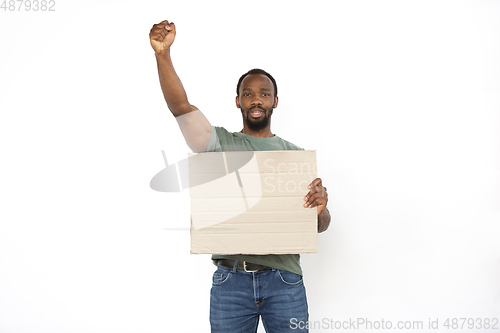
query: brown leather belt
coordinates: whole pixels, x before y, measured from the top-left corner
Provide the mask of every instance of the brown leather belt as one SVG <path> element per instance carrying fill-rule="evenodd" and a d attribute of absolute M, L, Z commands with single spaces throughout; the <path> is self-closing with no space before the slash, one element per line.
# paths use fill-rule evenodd
<path fill-rule="evenodd" d="M 271 270 L 272 268 L 267 266 L 251 263 L 244 261 L 238 261 L 237 269 L 239 270 L 243 270 L 247 272 L 253 272 L 258 271 Z M 217 261 L 219 265 L 233 269 L 235 260 L 229 259 L 220 259 Z"/>

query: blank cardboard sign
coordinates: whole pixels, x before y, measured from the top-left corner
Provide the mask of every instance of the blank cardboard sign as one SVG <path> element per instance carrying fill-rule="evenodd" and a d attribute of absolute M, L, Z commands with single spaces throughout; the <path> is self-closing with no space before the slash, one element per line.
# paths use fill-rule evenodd
<path fill-rule="evenodd" d="M 316 152 L 312 150 L 300 151 L 241 151 L 189 154 L 189 174 L 191 205 L 191 254 L 272 254 L 307 253 L 317 252 L 317 208 L 304 208 L 304 197 L 309 191 L 307 187 L 316 177 Z"/>

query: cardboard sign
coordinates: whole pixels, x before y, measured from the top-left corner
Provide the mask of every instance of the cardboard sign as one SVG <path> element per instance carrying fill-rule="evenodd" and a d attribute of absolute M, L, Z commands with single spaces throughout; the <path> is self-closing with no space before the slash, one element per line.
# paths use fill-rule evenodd
<path fill-rule="evenodd" d="M 304 208 L 304 196 L 310 191 L 307 187 L 316 177 L 316 152 L 311 150 L 299 151 L 236 151 L 211 153 L 189 154 L 189 174 L 191 205 L 191 254 L 288 254 L 317 252 L 317 208 Z"/>

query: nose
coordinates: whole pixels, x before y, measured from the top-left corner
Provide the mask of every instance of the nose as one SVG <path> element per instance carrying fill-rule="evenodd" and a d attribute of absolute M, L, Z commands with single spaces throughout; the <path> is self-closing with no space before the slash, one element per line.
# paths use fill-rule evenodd
<path fill-rule="evenodd" d="M 253 96 L 251 103 L 253 106 L 262 105 L 262 102 L 258 95 L 259 94 L 257 94 Z"/>

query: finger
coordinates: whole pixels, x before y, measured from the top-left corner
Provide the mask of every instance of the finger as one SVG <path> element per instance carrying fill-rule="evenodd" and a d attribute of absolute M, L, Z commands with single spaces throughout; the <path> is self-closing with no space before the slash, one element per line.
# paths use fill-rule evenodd
<path fill-rule="evenodd" d="M 323 197 L 315 197 L 313 198 L 312 198 L 311 202 L 307 202 L 303 207 L 310 208 L 323 205 L 326 206 L 327 202 L 327 199 Z M 307 203 L 307 207 L 306 205 Z"/>
<path fill-rule="evenodd" d="M 164 29 L 159 29 L 158 32 L 164 39 L 165 37 L 166 36 L 168 32 Z"/>
<path fill-rule="evenodd" d="M 166 35 L 166 34 L 165 30 L 161 27 L 156 27 L 158 28 L 154 28 L 151 30 L 151 34 L 155 36 L 161 35 L 163 37 L 167 36 Z"/>
<path fill-rule="evenodd" d="M 171 31 L 175 31 L 175 24 L 172 22 L 170 23 L 165 26 L 166 30 Z"/>
<path fill-rule="evenodd" d="M 322 196 L 318 193 L 315 193 L 308 197 L 307 198 L 306 202 L 304 203 L 304 207 L 310 207 L 315 200 Z"/>
<path fill-rule="evenodd" d="M 151 39 L 161 42 L 163 41 L 165 37 L 166 36 L 159 32 L 154 32 L 150 34 Z"/>
<path fill-rule="evenodd" d="M 313 186 L 309 192 L 308 192 L 304 198 L 304 200 L 306 200 L 311 196 L 316 193 L 321 193 L 319 194 L 324 195 L 326 192 L 326 188 L 325 188 L 322 186 Z"/>
<path fill-rule="evenodd" d="M 160 23 L 153 26 L 155 28 L 157 28 L 163 32 L 171 30 L 169 25 L 171 24 L 167 21 L 169 20 L 165 20 L 161 22 Z"/>
<path fill-rule="evenodd" d="M 166 28 L 165 27 L 168 23 L 168 21 L 164 20 L 166 21 L 163 21 L 157 24 L 154 24 L 152 30 L 154 29 L 158 29 L 162 30 Z"/>
<path fill-rule="evenodd" d="M 328 199 L 328 194 L 325 192 L 317 192 L 308 197 L 305 198 L 306 200 L 305 204 L 304 202 L 304 207 L 308 207 L 312 205 L 314 201 L 320 198 L 323 198 L 327 203 Z"/>
<path fill-rule="evenodd" d="M 154 25 L 150 31 L 151 34 L 155 34 L 164 32 L 165 31 L 163 26 L 161 25 Z"/>
<path fill-rule="evenodd" d="M 312 188 L 311 186 L 309 193 L 315 194 L 314 193 L 322 192 L 324 188 L 323 186 L 313 186 Z"/>
<path fill-rule="evenodd" d="M 315 179 L 309 184 L 308 188 L 312 188 L 314 186 L 320 186 L 322 185 L 322 181 L 321 178 L 317 178 Z"/>
<path fill-rule="evenodd" d="M 304 198 L 305 201 L 308 201 L 311 196 L 318 192 L 316 188 L 311 189 L 309 192 L 308 192 Z"/>
<path fill-rule="evenodd" d="M 326 206 L 328 201 L 328 199 L 324 197 L 318 197 L 311 203 L 310 207 L 322 206 Z"/>

